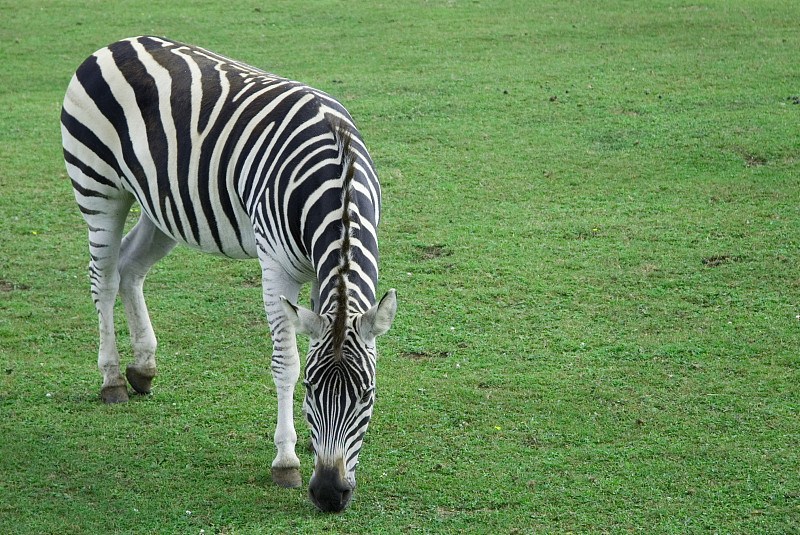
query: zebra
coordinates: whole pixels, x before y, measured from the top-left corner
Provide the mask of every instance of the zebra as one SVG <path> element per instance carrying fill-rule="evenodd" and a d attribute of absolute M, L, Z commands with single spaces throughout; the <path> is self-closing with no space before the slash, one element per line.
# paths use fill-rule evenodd
<path fill-rule="evenodd" d="M 306 389 L 302 410 L 309 427 L 315 463 L 308 487 L 309 499 L 322 511 L 344 511 L 353 496 L 357 460 L 374 405 L 376 338 L 388 331 L 396 313 L 396 291 L 391 289 L 376 303 L 378 252 L 376 229 L 380 214 L 381 191 L 370 156 L 347 110 L 327 93 L 194 46 L 151 35 L 120 40 L 90 55 L 77 69 L 64 96 L 61 117 L 63 156 L 76 201 L 89 230 L 89 280 L 99 322 L 98 366 L 103 377 L 100 397 L 105 404 L 129 401 L 126 379 L 135 393 L 149 393 L 156 373 L 156 340 L 142 293 L 143 282 L 150 268 L 178 243 L 203 252 L 233 258 L 257 258 L 261 267 L 263 299 L 272 341 L 271 371 L 277 394 L 276 456 L 271 466 L 273 483 L 290 489 L 302 486 L 292 407 L 293 391 L 301 373 L 296 333 L 310 337 L 303 383 Z M 118 293 L 127 319 L 134 360 L 122 376 L 115 338 L 113 308 Z M 124 224 L 134 202 L 141 208 L 138 221 L 123 238 Z M 309 282 L 311 309 L 297 305 L 300 289 Z"/>

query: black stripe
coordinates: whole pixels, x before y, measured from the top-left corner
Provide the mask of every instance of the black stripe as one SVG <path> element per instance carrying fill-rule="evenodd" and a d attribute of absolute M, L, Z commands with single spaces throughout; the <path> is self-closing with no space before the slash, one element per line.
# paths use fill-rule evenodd
<path fill-rule="evenodd" d="M 117 185 L 112 181 L 107 178 L 82 161 L 65 149 L 63 151 L 65 162 L 76 167 L 86 176 L 91 178 L 96 182 L 105 186 L 111 187 L 116 189 Z M 107 196 L 98 194 L 95 196 L 101 196 L 107 199 Z M 73 186 L 77 187 L 75 182 L 73 179 Z M 103 144 L 103 148 L 108 149 Z M 88 194 L 84 193 L 82 194 L 89 196 Z M 114 162 L 116 164 L 115 159 Z"/>
<path fill-rule="evenodd" d="M 83 187 L 79 184 L 73 179 L 71 179 L 74 190 L 78 192 L 81 195 L 85 197 L 95 197 L 99 198 L 108 199 L 108 196 L 97 191 L 88 189 Z"/>
<path fill-rule="evenodd" d="M 109 147 L 96 136 L 94 132 L 67 112 L 66 110 L 62 109 L 61 118 L 61 122 L 70 134 L 73 137 L 87 147 L 99 158 L 116 172 L 118 176 L 122 174 L 115 156 Z M 98 174 L 97 177 L 93 176 L 98 182 L 115 188 L 115 184 Z M 64 151 L 66 160 L 68 152 Z"/>
<path fill-rule="evenodd" d="M 129 130 L 122 106 L 114 97 L 107 82 L 102 76 L 95 56 L 91 56 L 76 70 L 76 77 L 99 110 L 115 128 L 120 140 L 123 158 L 126 164 L 139 184 L 143 197 L 139 202 L 149 208 L 148 212 L 155 216 L 147 178 L 140 163 L 135 155 Z M 109 46 L 110 51 L 120 50 L 123 55 L 115 54 L 115 60 L 124 67 L 125 60 L 131 59 L 124 56 L 124 52 L 131 46 L 123 42 L 118 42 Z M 86 145 L 91 147 L 95 151 L 94 145 Z"/>
<path fill-rule="evenodd" d="M 104 213 L 103 211 L 95 210 L 93 210 L 86 208 L 80 204 L 78 204 L 79 209 L 83 214 L 88 215 L 96 215 Z"/>
<path fill-rule="evenodd" d="M 189 189 L 189 170 L 191 158 L 192 141 L 191 120 L 192 113 L 191 74 L 188 64 L 189 60 L 181 54 L 174 53 L 175 46 L 163 47 L 161 43 L 148 38 L 144 38 L 139 41 L 145 46 L 154 61 L 169 72 L 171 85 L 170 96 L 170 103 L 173 125 L 175 132 L 177 174 L 175 178 L 177 189 L 185 214 L 185 220 L 178 217 L 177 207 L 173 206 L 173 212 L 181 235 L 186 239 L 186 231 L 183 225 L 188 224 L 192 242 L 199 243 L 200 237 L 199 225 L 195 212 L 194 201 Z"/>
<path fill-rule="evenodd" d="M 173 200 L 169 176 L 168 163 L 169 159 L 167 137 L 161 120 L 158 90 L 154 78 L 149 72 L 131 43 L 127 41 L 123 41 L 110 48 L 118 68 L 135 95 L 137 107 L 144 123 L 149 151 L 156 171 L 156 177 L 144 177 L 147 182 L 155 180 L 158 193 L 158 213 L 163 215 L 163 225 L 168 234 L 174 234 L 170 220 L 166 215 L 168 201 L 172 208 L 173 218 L 180 226 L 180 218 Z M 149 194 L 149 189 L 145 184 L 141 188 Z M 185 240 L 185 235 L 180 227 L 179 233 Z M 155 207 L 150 211 L 156 213 Z"/>

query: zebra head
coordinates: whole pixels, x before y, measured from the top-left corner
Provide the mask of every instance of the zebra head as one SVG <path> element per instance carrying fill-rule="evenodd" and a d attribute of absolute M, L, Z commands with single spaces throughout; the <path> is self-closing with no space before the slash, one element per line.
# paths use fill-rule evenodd
<path fill-rule="evenodd" d="M 303 406 L 303 413 L 309 425 L 314 453 L 314 470 L 309 483 L 308 492 L 310 500 L 321 511 L 343 511 L 350 501 L 355 487 L 355 470 L 360 449 L 373 409 L 375 388 L 376 338 L 389 330 L 396 311 L 396 292 L 391 288 L 380 301 L 366 312 L 358 314 L 348 313 L 344 322 L 292 304 L 283 298 L 284 311 L 298 333 L 308 335 L 310 339 L 304 382 L 306 390 Z"/>

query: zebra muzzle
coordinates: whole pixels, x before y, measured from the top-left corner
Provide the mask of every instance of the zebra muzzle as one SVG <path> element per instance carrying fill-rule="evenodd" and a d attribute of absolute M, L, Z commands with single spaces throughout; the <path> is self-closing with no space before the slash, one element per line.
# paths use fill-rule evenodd
<path fill-rule="evenodd" d="M 344 478 L 344 471 L 337 466 L 327 467 L 317 467 L 314 471 L 309 482 L 308 491 L 309 498 L 312 502 L 320 511 L 327 512 L 342 512 L 347 506 L 352 498 L 355 485 Z"/>

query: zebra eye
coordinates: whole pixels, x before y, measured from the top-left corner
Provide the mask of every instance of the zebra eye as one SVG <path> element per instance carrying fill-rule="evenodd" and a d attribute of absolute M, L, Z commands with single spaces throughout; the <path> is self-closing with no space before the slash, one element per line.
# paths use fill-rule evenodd
<path fill-rule="evenodd" d="M 360 401 L 363 405 L 369 402 L 371 396 L 374 391 L 374 387 L 370 388 L 368 388 L 362 395 Z"/>

